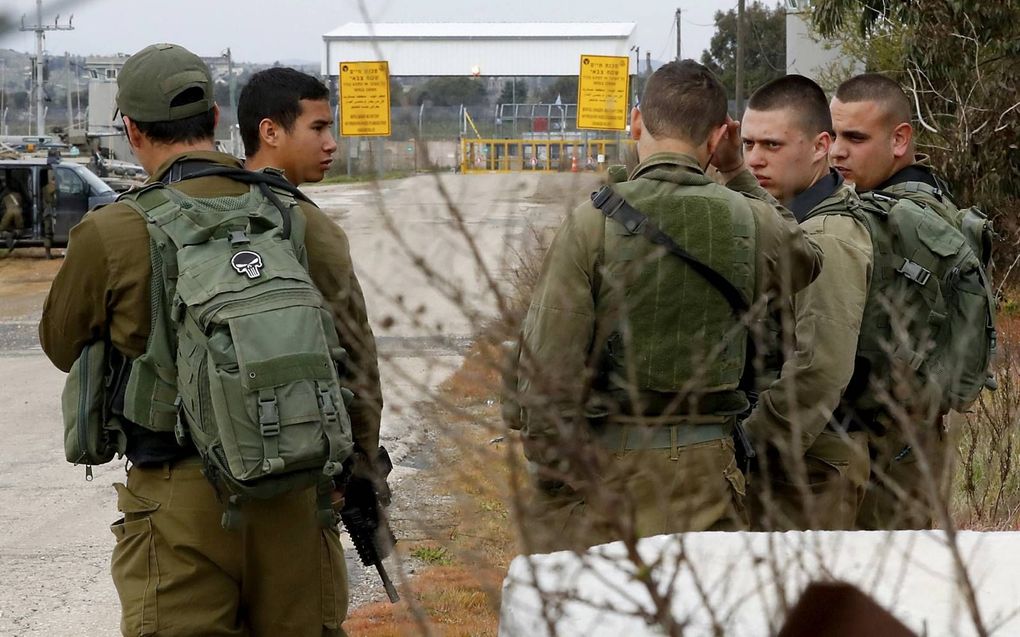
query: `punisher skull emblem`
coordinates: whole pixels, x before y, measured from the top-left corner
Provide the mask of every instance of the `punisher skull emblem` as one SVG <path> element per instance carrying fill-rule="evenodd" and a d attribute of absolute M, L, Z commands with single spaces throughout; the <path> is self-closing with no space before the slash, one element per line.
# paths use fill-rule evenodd
<path fill-rule="evenodd" d="M 246 274 L 249 279 L 254 279 L 260 277 L 263 264 L 261 256 L 256 252 L 244 250 L 237 253 L 232 257 L 231 262 L 232 266 L 238 274 Z"/>

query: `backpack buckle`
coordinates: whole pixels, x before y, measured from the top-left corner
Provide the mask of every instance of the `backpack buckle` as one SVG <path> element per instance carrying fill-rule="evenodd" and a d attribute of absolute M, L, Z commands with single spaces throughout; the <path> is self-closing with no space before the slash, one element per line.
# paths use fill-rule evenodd
<path fill-rule="evenodd" d="M 260 397 L 258 404 L 260 431 L 263 437 L 279 435 L 280 430 L 277 398 L 273 396 L 267 400 Z"/>
<path fill-rule="evenodd" d="M 250 240 L 244 230 L 235 230 L 228 233 L 228 238 L 232 247 L 238 245 L 249 244 Z"/>
<path fill-rule="evenodd" d="M 904 262 L 896 271 L 912 281 L 922 286 L 926 285 L 931 276 L 931 272 L 919 264 L 913 262 L 908 259 L 904 259 Z"/>

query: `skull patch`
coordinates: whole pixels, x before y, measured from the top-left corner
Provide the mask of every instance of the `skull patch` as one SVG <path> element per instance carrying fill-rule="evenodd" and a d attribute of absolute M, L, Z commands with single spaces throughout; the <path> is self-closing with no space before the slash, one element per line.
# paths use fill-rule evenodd
<path fill-rule="evenodd" d="M 238 274 L 245 274 L 250 279 L 258 278 L 261 274 L 261 270 L 263 263 L 261 256 L 255 252 L 246 250 L 236 253 L 231 259 L 231 265 Z"/>

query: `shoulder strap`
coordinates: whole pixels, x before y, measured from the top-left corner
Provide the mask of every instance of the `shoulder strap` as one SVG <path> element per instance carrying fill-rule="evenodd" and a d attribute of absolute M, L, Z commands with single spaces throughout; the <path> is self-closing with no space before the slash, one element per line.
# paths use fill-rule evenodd
<path fill-rule="evenodd" d="M 280 212 L 283 220 L 282 232 L 284 239 L 289 239 L 291 230 L 290 210 L 279 198 L 272 189 L 281 189 L 297 199 L 313 203 L 306 195 L 284 178 L 269 173 L 242 169 L 204 160 L 185 160 L 174 163 L 161 180 L 166 185 L 189 179 L 214 176 L 222 176 L 244 183 L 257 185 L 260 191 Z"/>
<path fill-rule="evenodd" d="M 745 312 L 749 309 L 749 304 L 738 289 L 720 273 L 691 254 L 678 245 L 675 240 L 660 229 L 645 215 L 630 205 L 609 186 L 603 186 L 600 190 L 591 194 L 593 205 L 601 211 L 607 218 L 615 220 L 622 225 L 632 234 L 641 234 L 653 243 L 665 247 L 673 254 L 682 259 L 696 272 L 717 289 L 726 299 L 736 315 Z"/>

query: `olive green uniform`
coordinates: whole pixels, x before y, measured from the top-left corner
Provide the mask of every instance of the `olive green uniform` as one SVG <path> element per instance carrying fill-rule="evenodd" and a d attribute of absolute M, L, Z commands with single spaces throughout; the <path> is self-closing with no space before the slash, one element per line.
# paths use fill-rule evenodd
<path fill-rule="evenodd" d="M 220 526 L 224 508 L 210 483 L 202 476 L 199 457 L 193 452 L 171 462 L 134 464 L 128 471 L 127 485 L 115 485 L 123 518 L 110 527 L 117 539 L 112 562 L 113 577 L 123 606 L 122 630 L 125 635 L 304 635 L 343 634 L 340 625 L 348 609 L 345 565 L 337 528 L 322 529 L 317 520 L 314 489 L 289 493 L 270 500 L 242 504 L 242 529 L 233 533 Z M 88 214 L 72 231 L 66 258 L 46 301 L 39 333 L 43 349 L 58 368 L 68 370 L 86 343 L 107 335 L 115 348 L 131 359 L 143 354 L 150 329 L 150 277 L 149 236 L 144 219 L 126 204 L 115 203 Z M 342 345 L 352 356 L 343 383 L 355 391 L 358 399 L 349 408 L 355 443 L 366 451 L 378 449 L 381 402 L 376 352 L 360 286 L 353 270 L 346 234 L 313 205 L 302 201 L 309 272 L 334 317 Z M 193 197 L 237 196 L 250 191 L 247 185 L 222 177 L 206 177 L 177 182 L 171 186 Z M 239 168 L 238 160 L 222 153 L 192 152 L 171 158 L 150 179 L 159 181 L 175 161 L 191 158 Z M 128 457 L 142 451 L 128 439 Z"/>
<path fill-rule="evenodd" d="M 865 529 L 923 529 L 931 527 L 933 520 L 929 494 L 918 463 L 918 450 L 909 445 L 907 433 L 897 427 L 888 427 L 869 434 L 869 447 L 872 460 L 871 478 L 857 521 L 859 527 Z M 913 201 L 934 211 L 954 224 L 955 220 L 948 210 L 956 208 L 944 186 L 931 170 L 927 155 L 915 155 L 915 164 L 904 169 L 876 188 Z M 947 445 L 948 438 L 943 417 L 933 423 L 917 423 L 914 433 L 916 440 L 925 446 L 924 451 L 943 488 L 952 479 L 946 472 L 952 451 Z M 918 183 L 929 188 L 917 188 Z"/>
<path fill-rule="evenodd" d="M 42 209 L 42 232 L 46 254 L 50 257 L 53 242 L 57 200 L 57 188 L 55 182 L 56 177 L 55 173 L 51 169 L 49 181 L 43 186 L 42 191 L 43 208 Z"/>
<path fill-rule="evenodd" d="M 609 219 L 591 203 L 581 204 L 568 215 L 549 248 L 523 327 L 515 364 L 516 394 L 504 402 L 514 406 L 508 420 L 523 428 L 525 450 L 536 476 L 535 496 L 525 508 L 522 532 L 526 551 L 535 552 L 584 547 L 621 538 L 672 532 L 745 529 L 744 477 L 736 465 L 731 432 L 735 418 L 748 404 L 737 384 L 743 369 L 746 337 L 724 296 L 675 257 Z M 690 156 L 662 152 L 644 160 L 617 191 L 687 249 L 709 260 L 762 311 L 764 299 L 801 289 L 818 274 L 821 253 L 794 222 L 771 204 L 713 183 Z M 618 361 L 607 381 L 592 377 L 604 355 Z M 745 234 L 736 223 L 738 210 L 751 221 Z M 711 255 L 705 247 L 725 248 Z M 646 356 L 620 354 L 642 350 Z M 670 358 L 676 350 L 690 355 Z M 731 323 L 736 329 L 718 332 Z"/>
<path fill-rule="evenodd" d="M 3 211 L 0 217 L 0 239 L 5 240 L 7 247 L 11 248 L 17 236 L 17 232 L 24 228 L 23 205 L 21 196 L 15 191 L 7 189 L 0 193 L 0 205 Z"/>
<path fill-rule="evenodd" d="M 763 530 L 819 529 L 852 529 L 868 480 L 867 434 L 863 431 L 848 432 L 829 424 L 855 368 L 855 354 L 872 272 L 872 244 L 867 226 L 844 211 L 857 195 L 836 173 L 830 173 L 801 196 L 811 201 L 799 207 L 797 198 L 790 204 L 804 231 L 823 249 L 824 266 L 817 280 L 794 296 L 791 311 L 793 334 L 777 378 L 763 388 L 757 405 L 743 425 L 765 451 L 751 475 L 749 506 L 753 528 Z M 824 208 L 830 213 L 811 216 Z"/>

